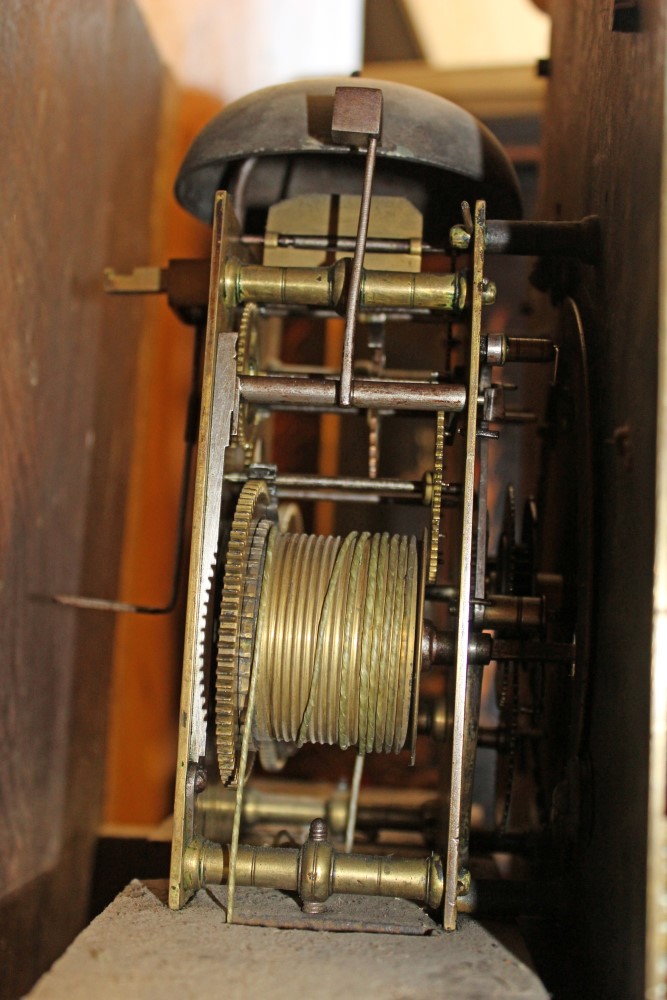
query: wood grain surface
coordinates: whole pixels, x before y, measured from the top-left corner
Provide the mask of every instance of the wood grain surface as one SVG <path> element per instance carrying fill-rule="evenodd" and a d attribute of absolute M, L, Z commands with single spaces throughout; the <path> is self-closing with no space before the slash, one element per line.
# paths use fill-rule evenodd
<path fill-rule="evenodd" d="M 0 734 L 3 758 L 0 774 L 0 993 L 8 997 L 22 993 L 81 927 L 85 918 L 92 847 L 102 796 L 107 687 L 115 623 L 113 617 L 58 608 L 48 601 L 53 592 L 116 595 L 134 398 L 135 364 L 144 312 L 141 303 L 104 299 L 101 286 L 102 268 L 111 261 L 123 270 L 149 255 L 151 198 L 164 75 L 138 13 L 130 0 L 25 3 L 6 0 L 0 32 L 0 188 L 3 208 L 0 218 L 2 337 L 0 393 Z"/>
<path fill-rule="evenodd" d="M 169 597 L 175 557 L 177 515 L 184 450 L 184 429 L 191 374 L 194 332 L 174 315 L 163 296 L 147 299 L 145 333 L 137 364 L 138 393 L 132 454 L 127 481 L 127 510 L 118 593 L 126 601 L 164 605 Z M 156 824 L 172 811 L 183 644 L 187 569 L 185 565 L 178 608 L 167 617 L 119 615 L 116 627 L 110 698 L 104 814 L 107 822 Z M 151 257 L 136 262 L 162 263 L 171 258 L 204 258 L 210 255 L 211 229 L 182 210 L 173 197 L 173 182 L 183 157 L 195 134 L 220 110 L 219 100 L 199 92 L 182 90 L 175 83 L 169 85 L 162 120 L 160 160 L 152 194 L 155 224 Z"/>
<path fill-rule="evenodd" d="M 540 215 L 549 219 L 574 219 L 597 213 L 602 225 L 603 257 L 600 267 L 581 267 L 573 282 L 574 296 L 584 316 L 590 362 L 595 490 L 596 599 L 594 617 L 592 696 L 580 788 L 592 812 L 583 818 L 580 841 L 568 865 L 571 876 L 569 968 L 577 972 L 563 996 L 620 999 L 644 996 L 646 884 L 647 790 L 655 524 L 657 367 L 658 343 L 666 335 L 659 325 L 660 275 L 664 158 L 665 5 L 657 0 L 642 2 L 639 32 L 612 32 L 613 3 L 599 0 L 572 0 L 548 4 L 553 18 L 552 55 L 545 128 L 543 184 Z"/>

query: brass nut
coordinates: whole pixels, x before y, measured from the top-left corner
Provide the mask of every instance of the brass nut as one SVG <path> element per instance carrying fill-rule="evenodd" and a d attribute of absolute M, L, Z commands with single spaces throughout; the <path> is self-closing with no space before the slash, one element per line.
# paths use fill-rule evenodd
<path fill-rule="evenodd" d="M 430 908 L 434 910 L 438 909 L 442 903 L 444 892 L 444 872 L 442 858 L 438 855 L 433 854 L 430 859 L 428 883 L 428 895 L 425 901 Z"/>
<path fill-rule="evenodd" d="M 466 895 L 470 892 L 471 884 L 471 876 L 470 871 L 464 870 L 459 874 L 457 882 L 457 895 Z"/>
<path fill-rule="evenodd" d="M 184 853 L 183 860 L 183 884 L 186 891 L 195 891 L 202 887 L 204 883 L 201 870 L 202 852 L 203 842 L 198 838 L 194 838 L 188 845 Z"/>
<path fill-rule="evenodd" d="M 322 819 L 316 819 L 311 824 L 309 839 L 304 843 L 300 853 L 298 891 L 305 908 L 307 904 L 324 904 L 331 894 L 332 888 L 332 873 L 334 858 L 334 852 L 333 845 L 327 840 L 328 832 L 326 824 Z M 318 912 L 312 908 L 305 912 Z"/>

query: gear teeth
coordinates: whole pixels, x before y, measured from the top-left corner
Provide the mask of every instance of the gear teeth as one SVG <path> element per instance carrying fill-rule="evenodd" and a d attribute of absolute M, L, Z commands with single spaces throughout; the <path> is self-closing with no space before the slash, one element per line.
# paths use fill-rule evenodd
<path fill-rule="evenodd" d="M 235 779 L 241 740 L 244 709 L 248 692 L 254 645 L 254 631 L 261 584 L 260 576 L 266 539 L 273 523 L 265 518 L 270 502 L 268 489 L 264 480 L 250 480 L 244 486 L 239 497 L 228 541 L 220 609 L 216 679 L 216 739 L 220 777 L 224 784 L 231 784 Z"/>
<path fill-rule="evenodd" d="M 208 705 L 204 672 L 206 632 L 206 625 L 204 621 L 200 626 L 198 634 L 197 647 L 197 679 L 196 683 L 199 694 L 202 718 L 205 726 L 208 715 L 207 707 Z M 212 592 L 213 594 L 213 582 L 215 574 L 214 564 L 210 567 L 205 590 L 207 597 L 207 603 L 210 603 Z M 217 559 L 217 549 L 214 557 Z"/>
<path fill-rule="evenodd" d="M 253 303 L 248 303 L 243 310 L 237 342 L 236 371 L 238 376 L 249 374 L 252 335 L 254 331 L 254 325 L 257 313 L 257 306 Z M 242 403 L 239 408 L 237 422 L 237 431 L 235 438 L 236 443 L 242 447 L 246 466 L 251 465 L 255 442 L 255 436 L 252 432 L 255 420 L 255 411 L 248 403 Z"/>
<path fill-rule="evenodd" d="M 438 411 L 437 415 L 431 510 L 431 532 L 428 575 L 428 583 L 436 582 L 439 552 L 441 512 L 442 506 L 442 494 L 444 463 L 445 424 L 445 411 Z"/>

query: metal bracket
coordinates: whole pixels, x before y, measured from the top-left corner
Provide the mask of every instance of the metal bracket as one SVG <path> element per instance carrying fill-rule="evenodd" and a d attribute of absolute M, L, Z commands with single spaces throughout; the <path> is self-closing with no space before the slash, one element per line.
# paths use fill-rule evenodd
<path fill-rule="evenodd" d="M 473 242 L 473 267 L 469 377 L 467 401 L 466 453 L 463 492 L 463 512 L 461 566 L 459 592 L 452 764 L 451 775 L 449 828 L 447 846 L 447 863 L 445 884 L 444 925 L 446 930 L 456 930 L 462 795 L 464 734 L 467 684 L 468 678 L 468 643 L 472 562 L 473 518 L 477 431 L 477 401 L 479 396 L 482 305 L 486 210 L 485 202 L 479 200 L 475 207 Z"/>

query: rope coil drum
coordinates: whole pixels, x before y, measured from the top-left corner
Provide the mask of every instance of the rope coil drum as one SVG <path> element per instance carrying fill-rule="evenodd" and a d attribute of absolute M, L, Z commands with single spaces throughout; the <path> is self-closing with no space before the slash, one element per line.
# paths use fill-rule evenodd
<path fill-rule="evenodd" d="M 275 739 L 301 746 L 305 741 L 358 747 L 359 753 L 401 751 L 407 737 L 413 676 L 418 582 L 417 542 L 414 537 L 354 532 L 345 538 L 283 533 L 272 527 L 268 543 L 272 550 L 271 569 L 262 582 L 262 625 L 256 637 L 259 674 L 253 737 L 256 744 Z"/>

